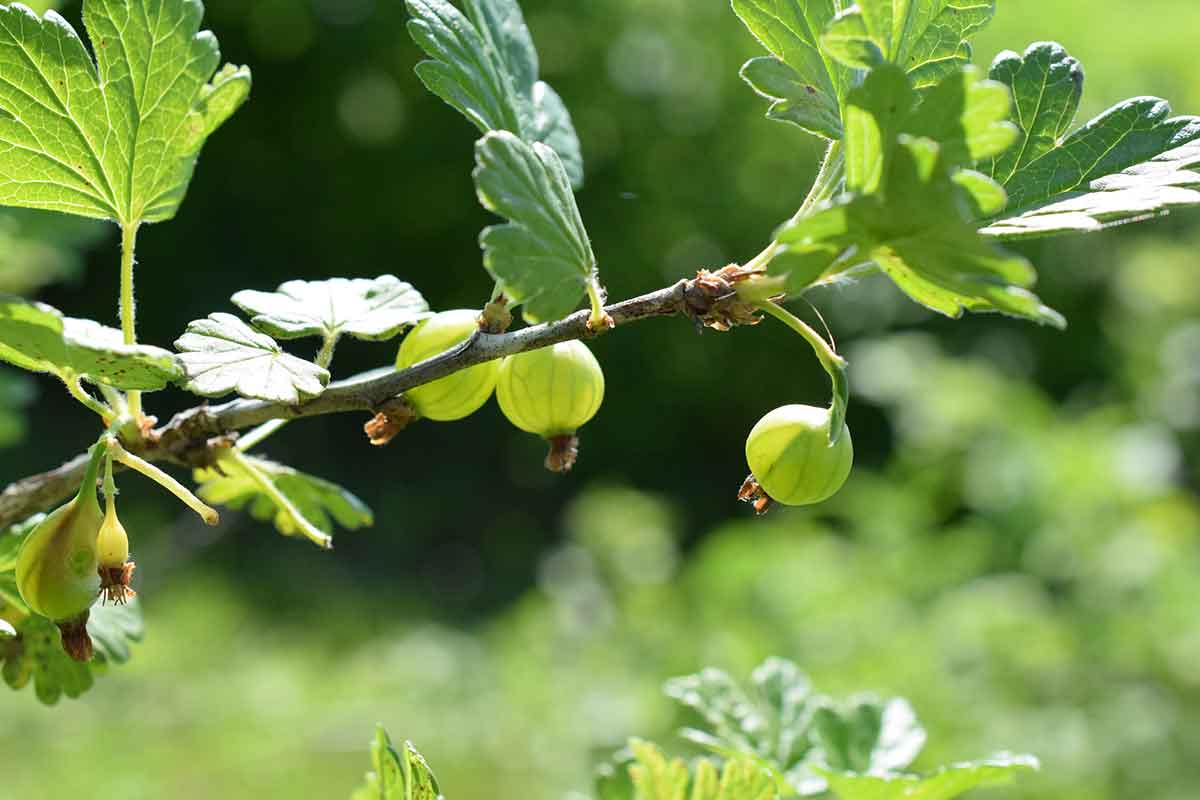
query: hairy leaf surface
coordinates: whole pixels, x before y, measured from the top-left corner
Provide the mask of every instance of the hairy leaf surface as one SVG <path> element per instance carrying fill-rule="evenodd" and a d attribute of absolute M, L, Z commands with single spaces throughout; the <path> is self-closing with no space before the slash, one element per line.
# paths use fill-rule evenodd
<path fill-rule="evenodd" d="M 182 378 L 182 367 L 176 356 L 168 351 L 148 345 L 125 345 L 120 331 L 89 320 L 66 318 L 57 310 L 47 305 L 12 297 L 0 297 L 0 359 L 27 370 L 54 374 L 66 379 L 79 376 L 123 390 L 158 390 Z"/>
<path fill-rule="evenodd" d="M 579 188 L 583 182 L 583 163 L 578 137 L 566 106 L 552 87 L 538 79 L 538 56 L 517 0 L 463 0 L 466 16 L 446 0 L 406 0 L 412 18 L 408 25 L 410 35 L 431 59 L 421 62 L 415 71 L 428 89 L 458 110 L 482 132 L 508 130 L 531 144 L 541 142 L 556 151 L 573 186 Z"/>

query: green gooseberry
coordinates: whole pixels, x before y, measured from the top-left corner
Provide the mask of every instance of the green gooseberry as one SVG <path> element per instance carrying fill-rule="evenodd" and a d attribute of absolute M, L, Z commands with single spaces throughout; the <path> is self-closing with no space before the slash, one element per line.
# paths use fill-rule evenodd
<path fill-rule="evenodd" d="M 843 429 L 835 445 L 829 443 L 830 409 L 803 405 L 787 405 L 770 412 L 755 425 L 746 441 L 746 457 L 758 489 L 766 495 L 765 499 L 757 495 L 749 480 L 743 490 L 743 499 L 759 498 L 756 507 L 762 513 L 772 500 L 790 506 L 812 505 L 825 501 L 837 493 L 847 480 L 853 464 L 853 447 L 849 429 Z"/>
<path fill-rule="evenodd" d="M 485 404 L 494 390 L 500 365 L 493 361 L 476 365 L 411 390 L 405 394 L 406 400 L 420 416 L 437 421 L 455 421 L 473 414 Z M 401 344 L 396 363 L 397 369 L 405 369 L 447 351 L 464 342 L 478 330 L 479 311 L 454 310 L 440 313 L 422 322 L 407 335 Z"/>
<path fill-rule="evenodd" d="M 506 358 L 501 366 L 497 387 L 497 399 L 504 414 L 518 429 L 546 438 L 552 446 L 546 462 L 547 468 L 557 472 L 569 471 L 576 460 L 578 444 L 577 431 L 594 417 L 603 402 L 605 387 L 604 375 L 599 363 L 588 347 L 581 342 L 573 340 Z"/>
<path fill-rule="evenodd" d="M 96 482 L 105 447 L 96 445 L 78 495 L 71 501 L 52 512 L 31 532 L 21 547 L 15 572 L 18 589 L 23 600 L 33 612 L 61 623 L 78 617 L 89 610 L 99 594 L 101 582 L 99 571 L 97 539 L 104 518 L 97 499 Z"/>

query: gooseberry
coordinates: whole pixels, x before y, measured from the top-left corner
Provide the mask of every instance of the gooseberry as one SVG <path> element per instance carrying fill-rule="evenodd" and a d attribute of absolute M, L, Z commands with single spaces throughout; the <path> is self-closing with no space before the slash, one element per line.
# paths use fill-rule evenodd
<path fill-rule="evenodd" d="M 130 587 L 131 578 L 136 565 L 129 558 L 129 541 L 127 532 L 117 516 L 115 496 L 110 495 L 107 500 L 107 508 L 97 539 L 98 568 L 101 580 L 100 591 L 106 601 L 124 604 L 136 594 Z"/>
<path fill-rule="evenodd" d="M 772 501 L 791 506 L 800 506 L 820 503 L 832 497 L 845 483 L 851 470 L 853 459 L 853 447 L 848 427 L 843 429 L 835 444 L 829 443 L 830 409 L 801 405 L 787 405 L 770 412 L 755 425 L 746 441 L 746 457 L 752 473 L 739 495 L 744 500 L 754 502 L 756 510 L 764 514 Z"/>
<path fill-rule="evenodd" d="M 57 623 L 62 633 L 63 648 L 75 659 L 86 662 L 92 658 L 92 643 L 86 628 L 89 612 L 100 590 L 97 541 L 103 518 L 96 494 L 96 481 L 106 448 L 96 444 L 77 497 L 50 514 L 34 528 L 21 546 L 15 571 L 18 590 L 25 603 L 32 611 Z"/>
<path fill-rule="evenodd" d="M 504 414 L 518 429 L 541 436 L 550 442 L 550 451 L 546 461 L 547 468 L 556 472 L 565 472 L 571 469 L 577 457 L 577 431 L 594 417 L 602 404 L 605 388 L 603 371 L 589 348 L 579 341 L 573 340 L 506 358 L 501 366 L 497 389 L 497 399 Z"/>
<path fill-rule="evenodd" d="M 471 367 L 406 392 L 405 398 L 414 411 L 422 417 L 437 421 L 455 421 L 471 415 L 485 404 L 495 388 L 499 364 L 493 361 Z M 478 330 L 479 312 L 470 310 L 454 310 L 440 313 L 422 322 L 408 334 L 401 344 L 396 363 L 397 369 L 405 369 L 447 351 L 464 342 Z"/>

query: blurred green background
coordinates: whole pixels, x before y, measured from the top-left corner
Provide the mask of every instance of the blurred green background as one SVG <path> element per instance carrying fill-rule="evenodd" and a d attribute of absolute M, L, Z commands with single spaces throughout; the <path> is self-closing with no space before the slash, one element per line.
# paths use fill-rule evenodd
<path fill-rule="evenodd" d="M 797 660 L 824 690 L 908 695 L 932 734 L 920 767 L 1011 749 L 1038 753 L 1044 772 L 995 798 L 1089 800 L 1194 798 L 1200 781 L 1200 500 L 1196 497 L 1200 420 L 1200 211 L 1088 237 L 1030 245 L 1044 299 L 1072 322 L 1065 334 L 995 317 L 935 320 L 879 278 L 812 296 L 852 361 L 857 468 L 844 492 L 825 506 L 753 519 L 732 498 L 744 474 L 743 437 L 760 415 L 782 402 L 825 402 L 828 382 L 803 345 L 776 325 L 699 337 L 683 320 L 646 321 L 595 342 L 610 383 L 605 409 L 584 432 L 581 464 L 564 480 L 541 471 L 542 444 L 511 429 L 493 404 L 460 425 L 419 424 L 386 449 L 368 448 L 354 415 L 303 422 L 270 441 L 268 455 L 348 485 L 377 511 L 374 530 L 341 536 L 328 555 L 233 513 L 212 533 L 144 482 L 125 481 L 123 516 L 133 538 L 149 634 L 129 666 L 106 675 L 86 697 L 46 710 L 29 693 L 0 692 L 0 770 L 7 798 L 323 798 L 347 796 L 366 768 L 366 744 L 377 721 L 421 745 L 451 798 L 562 798 L 587 788 L 591 765 L 634 734 L 670 742 L 682 719 L 658 691 L 662 680 L 712 663 L 740 675 L 771 653 Z M 253 66 L 255 97 L 209 144 L 178 220 L 144 230 L 139 254 L 140 334 L 163 345 L 242 288 L 270 289 L 285 279 L 396 274 L 416 284 L 436 308 L 478 307 L 489 295 L 475 236 L 491 220 L 475 203 L 469 172 L 474 130 L 419 86 L 400 0 L 208 0 L 208 19 L 228 59 Z M 583 141 L 589 181 L 579 197 L 611 296 L 621 299 L 754 254 L 803 197 L 820 151 L 814 139 L 763 118 L 764 106 L 735 75 L 757 47 L 721 0 L 525 0 L 546 76 L 570 104 Z M 1194 0 L 1000 0 L 996 21 L 978 40 L 977 61 L 1044 39 L 1060 40 L 1088 70 L 1082 119 L 1134 94 L 1163 95 L 1181 112 L 1200 112 L 1194 57 L 1200 10 Z M 34 294 L 74 315 L 116 320 L 116 244 L 113 230 L 6 213 L 0 220 L 0 290 Z M 0 373 L 0 483 L 59 464 L 93 437 L 92 422 L 53 382 Z M 341 376 L 391 360 L 390 346 L 344 344 L 334 370 Z M 150 398 L 162 419 L 191 402 L 183 393 Z"/>

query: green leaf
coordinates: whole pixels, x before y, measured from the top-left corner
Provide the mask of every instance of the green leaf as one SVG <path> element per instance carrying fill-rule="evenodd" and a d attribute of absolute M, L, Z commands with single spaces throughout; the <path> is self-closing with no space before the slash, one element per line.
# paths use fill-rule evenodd
<path fill-rule="evenodd" d="M 367 341 L 384 341 L 394 338 L 406 328 L 430 316 L 429 307 L 422 295 L 410 285 L 391 275 L 385 275 L 372 280 L 337 278 L 318 282 L 290 281 L 281 285 L 276 292 L 242 291 L 233 296 L 232 302 L 252 317 L 253 325 L 278 339 L 292 339 L 314 335 L 332 341 L 345 334 Z"/>
<path fill-rule="evenodd" d="M 711 668 L 694 675 L 671 679 L 665 686 L 665 694 L 701 714 L 708 726 L 708 730 L 684 729 L 683 736 L 692 742 L 728 758 L 750 758 L 762 766 L 767 766 L 799 784 L 814 745 L 809 736 L 813 715 L 823 698 L 813 693 L 809 680 L 792 662 L 781 659 L 769 659 L 753 672 L 749 691 L 745 690 L 725 672 Z"/>
<path fill-rule="evenodd" d="M 373 771 L 366 775 L 366 784 L 353 793 L 352 800 L 437 800 L 442 797 L 436 778 L 424 758 L 409 741 L 404 743 L 403 754 L 396 751 L 386 731 L 380 726 L 371 747 Z"/>
<path fill-rule="evenodd" d="M 144 621 L 139 602 L 135 598 L 127 603 L 109 605 L 98 603 L 92 607 L 87 626 L 88 632 L 92 639 L 97 657 L 105 662 L 118 665 L 126 663 L 131 656 L 131 645 L 142 641 L 145 633 Z"/>
<path fill-rule="evenodd" d="M 51 621 L 31 614 L 14 625 L 19 638 L 0 641 L 0 658 L 3 662 L 0 672 L 5 683 L 13 689 L 19 691 L 32 682 L 36 698 L 45 705 L 55 705 L 62 697 L 77 698 L 94 685 L 92 665 L 72 660 L 62 649 L 60 631 Z"/>
<path fill-rule="evenodd" d="M 990 21 L 995 11 L 995 0 L 860 0 L 837 16 L 821 39 L 822 50 L 845 65 L 856 69 L 872 69 L 887 61 L 902 68 L 918 90 L 933 85 L 971 59 L 970 38 Z"/>
<path fill-rule="evenodd" d="M 13 297 L 0 297 L 0 359 L 27 370 L 54 374 L 64 379 L 79 376 L 123 390 L 157 391 L 182 377 L 182 368 L 176 357 L 168 351 L 148 345 L 124 345 L 121 332 L 90 320 L 64 318 L 59 311 L 47 305 Z"/>
<path fill-rule="evenodd" d="M 1000 786 L 1012 783 L 1019 775 L 1038 770 L 1039 764 L 1033 756 L 1004 754 L 985 760 L 951 765 L 926 776 L 903 775 L 875 776 L 846 774 L 830 771 L 826 773 L 831 789 L 840 800 L 950 800 L 975 789 Z"/>
<path fill-rule="evenodd" d="M 816 747 L 813 760 L 829 770 L 876 775 L 890 773 L 908 767 L 918 756 L 926 741 L 926 734 L 910 704 L 901 698 L 885 702 L 873 697 L 861 697 L 842 703 L 828 703 L 817 709 L 813 718 L 812 737 Z"/>
<path fill-rule="evenodd" d="M 627 766 L 632 783 L 632 800 L 721 800 L 778 800 L 779 794 L 775 778 L 769 770 L 745 759 L 731 759 L 720 769 L 709 759 L 699 759 L 692 769 L 681 759 L 669 759 L 655 744 L 636 740 L 630 743 L 634 761 Z"/>
<path fill-rule="evenodd" d="M 958 167 L 973 153 L 997 154 L 1014 131 L 1001 120 L 995 85 L 976 81 L 969 69 L 950 74 L 927 94 L 946 103 L 938 109 L 912 105 L 914 92 L 898 68 L 885 66 L 871 72 L 863 84 L 847 96 L 845 152 L 848 192 L 780 231 L 776 236 L 791 254 L 770 271 L 788 277 L 790 292 L 802 292 L 807 286 L 790 281 L 797 264 L 804 279 L 846 259 L 854 260 L 841 266 L 874 262 L 913 300 L 933 310 L 957 319 L 965 310 L 1000 312 L 1060 327 L 1065 321 L 1027 290 L 1037 276 L 1024 258 L 1008 253 L 977 232 L 975 220 L 982 209 L 997 207 L 1003 189 L 981 173 L 962 174 Z"/>
<path fill-rule="evenodd" d="M 356 530 L 373 525 L 375 519 L 370 509 L 352 493 L 330 482 L 264 459 L 246 456 L 248 460 L 270 479 L 275 488 L 284 495 L 298 513 L 327 536 L 332 535 L 334 523 L 348 530 Z M 225 459 L 220 462 L 220 470 L 198 470 L 195 474 L 199 496 L 209 503 L 227 506 L 236 510 L 246 509 L 255 519 L 272 522 L 281 534 L 292 537 L 301 533 L 303 525 L 290 510 L 282 507 L 264 493 L 251 474 L 234 461 Z"/>
<path fill-rule="evenodd" d="M 845 112 L 848 131 L 846 138 L 846 185 L 849 190 L 868 194 L 876 192 L 889 169 L 889 159 L 896 151 L 897 137 L 902 134 L 933 139 L 941 148 L 943 164 L 950 167 L 969 165 L 981 159 L 998 155 L 1009 149 L 1018 137 L 1018 128 L 1008 121 L 1011 103 L 1008 88 L 995 80 L 981 80 L 975 67 L 967 67 L 952 71 L 920 98 L 901 69 L 886 64 L 873 71 L 863 83 L 848 95 Z"/>
<path fill-rule="evenodd" d="M 959 318 L 964 310 L 1002 313 L 1060 327 L 1065 325 L 1064 319 L 1027 290 L 1037 277 L 1026 259 L 1005 251 L 975 231 L 969 198 L 941 165 L 939 147 L 929 139 L 906 139 L 895 151 L 884 195 L 847 196 L 778 233 L 779 241 L 802 252 L 851 251 L 860 262 L 874 261 L 914 301 L 952 318 Z"/>
<path fill-rule="evenodd" d="M 204 6 L 197 0 L 84 0 L 83 17 L 97 56 L 95 63 L 74 29 L 54 11 L 40 18 L 19 4 L 0 6 L 0 62 L 7 77 L 0 85 L 0 205 L 43 209 L 117 221 L 127 226 L 170 219 L 182 202 L 204 140 L 226 120 L 248 96 L 251 81 L 248 69 L 227 66 L 214 76 L 221 59 L 216 39 L 210 32 L 198 32 Z"/>
<path fill-rule="evenodd" d="M 484 207 L 509 220 L 508 224 L 486 228 L 480 236 L 485 265 L 513 302 L 524 306 L 524 315 L 530 323 L 561 319 L 577 308 L 588 287 L 596 282 L 596 260 L 560 159 L 550 148 L 540 144 L 529 145 L 510 132 L 496 132 L 485 135 L 476 145 L 477 166 L 474 175 L 479 198 Z"/>
<path fill-rule="evenodd" d="M 1169 103 L 1154 97 L 1133 98 L 1115 106 L 1069 134 L 1082 95 L 1084 79 L 1082 66 L 1057 43 L 1036 43 L 1021 56 L 1012 52 L 1001 53 L 992 65 L 991 76 L 1011 86 L 1021 130 L 1018 145 L 1001 156 L 978 165 L 1006 188 L 1010 209 L 985 228 L 983 233 L 1004 238 L 1031 238 L 1063 233 L 1095 231 L 1115 224 L 1147 218 L 1173 208 L 1200 204 L 1200 116 L 1172 117 Z"/>
<path fill-rule="evenodd" d="M 805 796 L 820 794 L 828 789 L 823 770 L 831 769 L 882 775 L 908 766 L 920 752 L 926 737 L 910 705 L 903 700 L 882 701 L 872 697 L 860 697 L 841 703 L 814 692 L 807 678 L 794 663 L 780 659 L 770 659 L 753 672 L 749 689 L 744 689 L 721 670 L 712 669 L 667 682 L 666 694 L 703 715 L 709 730 L 684 729 L 684 737 L 728 759 L 748 760 L 783 777 L 796 793 Z"/>
<path fill-rule="evenodd" d="M 841 100 L 853 82 L 853 71 L 830 60 L 819 48 L 819 36 L 848 2 L 841 0 L 733 0 L 733 10 L 755 37 L 773 55 L 751 59 L 742 67 L 741 77 L 759 94 L 772 102 L 767 114 L 769 118 L 792 123 L 815 135 L 830 139 L 842 138 Z"/>
<path fill-rule="evenodd" d="M 446 0 L 406 0 L 412 19 L 407 24 L 411 37 L 431 59 L 419 63 L 415 71 L 428 89 L 458 110 L 482 132 L 507 130 L 531 144 L 541 142 L 557 152 L 574 188 L 583 184 L 583 165 L 579 140 L 568 112 L 559 95 L 546 83 L 538 80 L 538 57 L 518 3 L 514 0 L 464 0 L 466 17 Z"/>
<path fill-rule="evenodd" d="M 213 313 L 208 318 L 191 322 L 182 337 L 175 342 L 186 378 L 185 388 L 196 394 L 207 397 L 216 397 L 235 392 L 244 397 L 294 405 L 320 395 L 330 379 L 329 371 L 284 352 L 272 338 L 253 329 L 235 316 L 225 313 Z"/>

